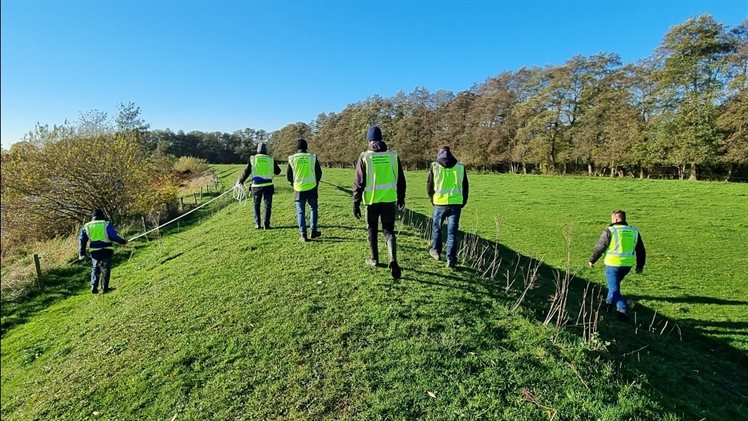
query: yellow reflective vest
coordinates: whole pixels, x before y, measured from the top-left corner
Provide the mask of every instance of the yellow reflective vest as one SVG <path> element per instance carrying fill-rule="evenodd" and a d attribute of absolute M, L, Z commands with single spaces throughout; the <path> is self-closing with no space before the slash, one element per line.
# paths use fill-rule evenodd
<path fill-rule="evenodd" d="M 312 190 L 316 187 L 318 182 L 315 171 L 316 167 L 317 158 L 315 154 L 305 153 L 297 153 L 288 157 L 288 162 L 292 169 L 293 175 L 293 187 L 295 191 L 300 192 Z"/>
<path fill-rule="evenodd" d="M 638 239 L 638 230 L 634 227 L 626 225 L 613 225 L 606 228 L 611 232 L 611 239 L 605 254 L 604 264 L 608 266 L 634 266 L 635 250 Z"/>
<path fill-rule="evenodd" d="M 363 202 L 368 205 L 375 203 L 393 203 L 397 201 L 398 163 L 398 156 L 396 151 L 390 150 L 382 152 L 367 151 L 362 153 L 360 157 L 364 164 L 366 173 L 366 183 L 363 194 Z"/>
<path fill-rule="evenodd" d="M 462 189 L 465 171 L 462 163 L 458 163 L 451 168 L 446 168 L 436 162 L 432 162 L 432 171 L 434 179 L 434 188 L 433 205 L 463 205 L 463 200 Z"/>
<path fill-rule="evenodd" d="M 109 221 L 99 220 L 89 222 L 84 225 L 84 229 L 88 237 L 91 244 L 90 251 L 94 251 L 106 249 L 113 250 L 112 240 L 108 236 L 106 229 L 109 223 Z M 109 244 L 107 246 L 101 247 L 94 247 L 93 244 L 97 242 Z"/>
<path fill-rule="evenodd" d="M 252 187 L 263 187 L 273 185 L 272 179 L 274 175 L 274 159 L 268 155 L 262 154 L 257 154 L 250 157 L 251 171 Z M 253 180 L 259 177 L 268 181 L 257 183 Z"/>

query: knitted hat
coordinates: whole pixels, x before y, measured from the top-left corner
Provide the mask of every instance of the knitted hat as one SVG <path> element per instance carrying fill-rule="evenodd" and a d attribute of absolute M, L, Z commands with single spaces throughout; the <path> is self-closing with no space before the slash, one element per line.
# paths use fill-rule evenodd
<path fill-rule="evenodd" d="M 266 143 L 259 143 L 257 147 L 257 153 L 260 154 L 267 154 L 267 147 Z"/>
<path fill-rule="evenodd" d="M 103 220 L 106 218 L 102 209 L 95 209 L 93 212 L 92 217 L 93 219 L 98 220 Z"/>
<path fill-rule="evenodd" d="M 377 126 L 374 126 L 370 127 L 367 133 L 367 138 L 370 142 L 373 141 L 381 141 L 383 137 L 382 138 L 382 133 L 380 128 Z"/>
<path fill-rule="evenodd" d="M 308 147 L 307 141 L 304 139 L 302 138 L 297 140 L 297 150 L 301 150 L 306 151 Z"/>

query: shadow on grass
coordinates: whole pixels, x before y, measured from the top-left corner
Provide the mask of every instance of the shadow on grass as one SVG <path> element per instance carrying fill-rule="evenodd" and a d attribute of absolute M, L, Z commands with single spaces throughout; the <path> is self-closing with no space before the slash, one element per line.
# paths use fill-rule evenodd
<path fill-rule="evenodd" d="M 64 266 L 43 271 L 42 275 L 43 289 L 36 288 L 31 293 L 16 301 L 3 301 L 0 310 L 0 337 L 4 337 L 6 333 L 15 327 L 23 324 L 36 314 L 57 302 L 78 294 L 85 293 L 90 294 L 90 284 L 91 262 L 90 257 L 82 261 L 73 260 Z M 112 264 L 112 271 L 116 271 L 118 264 L 129 259 L 135 251 L 148 247 L 150 242 L 157 241 L 160 236 L 167 235 L 175 235 L 180 232 L 200 223 L 206 216 L 210 215 L 234 201 L 227 195 L 225 200 L 219 200 L 210 205 L 179 220 L 177 224 L 165 227 L 156 232 L 148 235 L 149 241 L 143 238 L 132 243 L 135 249 L 120 249 L 115 251 Z M 165 263 L 180 256 L 179 254 L 165 258 L 159 263 Z"/>
<path fill-rule="evenodd" d="M 2 314 L 0 326 L 0 338 L 15 326 L 25 323 L 28 319 L 38 312 L 45 309 L 54 303 L 68 297 L 88 290 L 88 275 L 90 271 L 89 266 L 84 261 L 74 263 L 63 267 L 45 272 L 42 277 L 43 289 L 38 288 L 26 296 L 20 301 L 10 301 L 2 303 Z"/>
<path fill-rule="evenodd" d="M 741 417 L 748 408 L 748 358 L 745 351 L 735 348 L 727 340 L 703 334 L 704 329 L 711 327 L 715 333 L 747 335 L 748 322 L 717 322 L 705 320 L 685 319 L 677 320 L 663 317 L 654 310 L 638 304 L 631 314 L 632 320 L 627 324 L 601 312 L 598 332 L 600 339 L 608 343 L 607 350 L 599 356 L 617 362 L 634 382 L 640 373 L 646 375 L 649 385 L 655 389 L 663 406 L 694 417 L 701 417 L 707 414 L 711 417 L 733 419 Z M 459 232 L 460 241 L 474 242 L 478 250 L 485 250 L 489 253 L 496 252 L 501 260 L 501 268 L 493 279 L 474 275 L 471 280 L 482 287 L 474 289 L 461 285 L 465 281 L 460 279 L 457 285 L 438 282 L 445 274 L 423 272 L 434 277 L 433 283 L 443 287 L 460 288 L 477 294 L 481 293 L 493 298 L 516 299 L 524 286 L 516 285 L 506 294 L 503 273 L 516 265 L 526 269 L 534 259 L 519 253 L 499 243 L 469 233 Z M 549 298 L 555 294 L 555 279 L 565 276 L 564 272 L 538 261 L 538 281 L 536 287 L 530 289 L 521 306 L 542 323 L 545 319 L 549 308 Z M 573 324 L 586 293 L 585 288 L 591 281 L 575 276 L 569 287 L 567 310 Z M 427 239 L 431 220 L 428 216 L 406 209 L 401 220 L 403 224 L 414 228 Z M 682 297 L 645 297 L 654 300 L 710 304 L 739 305 L 744 303 L 734 300 L 724 300 L 705 297 L 686 296 Z M 581 329 L 567 326 L 568 331 L 582 335 Z M 593 300 L 603 300 L 604 288 Z M 721 391 L 720 397 L 713 393 L 717 390 Z"/>

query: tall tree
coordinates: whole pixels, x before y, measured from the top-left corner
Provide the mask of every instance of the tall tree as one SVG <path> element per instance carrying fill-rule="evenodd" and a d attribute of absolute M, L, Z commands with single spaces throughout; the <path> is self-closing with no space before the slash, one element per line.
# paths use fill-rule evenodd
<path fill-rule="evenodd" d="M 660 119 L 659 140 L 668 148 L 670 161 L 678 166 L 680 178 L 684 177 L 686 165 L 690 165 L 690 179 L 697 179 L 697 165 L 709 163 L 715 160 L 717 152 L 717 143 L 719 139 L 716 121 L 718 113 L 718 102 L 721 98 L 728 77 L 726 57 L 730 50 L 730 44 L 726 38 L 723 26 L 707 14 L 671 28 L 656 52 L 662 68 L 656 75 L 660 90 L 661 101 L 664 111 Z"/>

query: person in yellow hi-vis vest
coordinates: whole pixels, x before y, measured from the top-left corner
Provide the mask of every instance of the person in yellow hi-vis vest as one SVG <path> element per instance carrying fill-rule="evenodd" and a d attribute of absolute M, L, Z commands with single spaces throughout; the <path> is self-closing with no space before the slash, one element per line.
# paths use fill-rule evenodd
<path fill-rule="evenodd" d="M 264 219 L 262 227 L 267 230 L 271 228 L 272 197 L 274 193 L 274 185 L 272 179 L 274 175 L 280 174 L 280 168 L 273 158 L 267 154 L 267 147 L 265 143 L 258 144 L 257 155 L 251 156 L 248 163 L 235 186 L 241 186 L 251 176 L 251 185 L 253 201 L 255 229 L 260 229 L 261 216 L 260 209 L 261 202 L 264 198 L 265 210 Z"/>
<path fill-rule="evenodd" d="M 105 217 L 104 212 L 100 209 L 96 209 L 93 213 L 92 220 L 84 225 L 79 236 L 79 260 L 85 260 L 87 245 L 90 241 L 90 255 L 92 262 L 92 271 L 90 281 L 92 293 L 97 294 L 99 285 L 101 285 L 103 294 L 115 290 L 109 286 L 110 279 L 112 259 L 114 252 L 113 243 L 127 244 L 126 240 L 121 238 L 113 226 Z"/>
<path fill-rule="evenodd" d="M 311 238 L 316 238 L 322 235 L 318 228 L 318 189 L 319 183 L 322 177 L 322 170 L 316 155 L 307 152 L 308 145 L 306 139 L 297 139 L 297 153 L 288 157 L 288 165 L 286 173 L 288 182 L 292 185 L 294 192 L 294 200 L 297 217 L 297 222 L 300 234 L 299 241 L 304 242 L 308 242 L 305 209 L 308 202 L 310 209 L 310 220 Z"/>
<path fill-rule="evenodd" d="M 433 208 L 432 221 L 432 246 L 428 253 L 436 260 L 440 260 L 442 248 L 442 225 L 447 220 L 447 239 L 446 244 L 447 266 L 452 268 L 456 267 L 458 243 L 457 234 L 459 223 L 462 208 L 466 205 L 468 199 L 469 187 L 467 174 L 463 164 L 458 161 L 452 154 L 448 146 L 444 146 L 438 151 L 436 161 L 431 164 L 427 178 L 427 193 L 431 200 Z"/>
<path fill-rule="evenodd" d="M 365 261 L 368 266 L 377 266 L 379 262 L 378 245 L 378 222 L 380 218 L 388 251 L 389 259 L 388 267 L 394 279 L 399 279 L 401 275 L 401 269 L 397 261 L 396 240 L 394 229 L 397 209 L 404 209 L 405 204 L 406 182 L 397 152 L 392 150 L 388 150 L 379 127 L 373 126 L 368 130 L 367 137 L 369 141 L 368 149 L 361 154 L 356 164 L 356 173 L 353 185 L 353 213 L 357 220 L 361 218 L 361 203 L 366 204 L 366 219 L 371 257 Z"/>
<path fill-rule="evenodd" d="M 618 320 L 628 321 L 626 301 L 620 291 L 621 282 L 630 271 L 636 261 L 636 273 L 642 273 L 646 260 L 646 250 L 640 233 L 636 228 L 627 224 L 625 210 L 615 210 L 611 216 L 611 223 L 602 233 L 588 262 L 589 267 L 593 268 L 596 261 L 604 254 L 604 263 L 606 267 L 606 279 L 608 290 L 606 302 L 607 311 L 610 312 L 614 306 L 616 307 Z"/>

